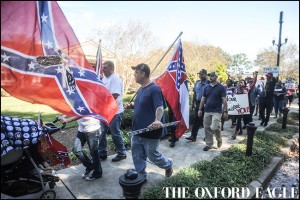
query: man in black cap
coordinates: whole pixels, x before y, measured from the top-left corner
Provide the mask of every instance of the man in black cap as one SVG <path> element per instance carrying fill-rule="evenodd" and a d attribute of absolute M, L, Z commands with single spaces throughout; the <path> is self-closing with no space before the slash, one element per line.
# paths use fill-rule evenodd
<path fill-rule="evenodd" d="M 260 95 L 259 96 L 259 117 L 261 118 L 261 122 L 260 125 L 266 127 L 268 124 L 269 119 L 273 104 L 273 98 L 274 90 L 277 80 L 277 79 L 273 77 L 273 73 L 269 72 L 266 74 L 266 78 L 267 80 L 265 84 L 266 85 L 262 85 L 262 90 Z"/>
<path fill-rule="evenodd" d="M 202 98 L 201 99 L 198 114 L 200 118 L 204 114 L 204 119 L 205 139 L 206 145 L 203 150 L 206 151 L 211 150 L 214 142 L 213 135 L 215 135 L 217 142 L 217 146 L 219 149 L 222 145 L 221 128 L 221 124 L 222 110 L 224 119 L 228 119 L 227 101 L 226 94 L 226 90 L 224 86 L 217 81 L 218 76 L 218 72 L 213 72 L 209 74 L 210 78 L 210 83 L 203 90 Z M 223 109 L 221 108 L 223 104 Z M 204 107 L 205 104 L 205 109 Z"/>
<path fill-rule="evenodd" d="M 132 123 L 132 131 L 133 131 L 150 127 L 154 128 L 154 130 L 136 135 L 132 135 L 131 140 L 131 145 L 132 157 L 135 168 L 137 172 L 142 174 L 147 177 L 146 167 L 147 163 L 147 158 L 156 165 L 161 168 L 165 169 L 165 176 L 170 177 L 173 172 L 173 162 L 171 158 L 168 158 L 159 152 L 159 143 L 162 136 L 162 120 L 164 112 L 164 98 L 161 90 L 159 86 L 150 80 L 150 67 L 146 64 L 142 63 L 132 68 L 135 72 L 134 77 L 135 77 L 135 81 L 141 85 L 141 87 L 138 91 L 134 103 L 134 111 Z"/>
<path fill-rule="evenodd" d="M 206 76 L 207 74 L 207 70 L 203 69 L 201 69 L 197 74 L 199 75 L 199 79 L 201 80 L 197 80 L 194 85 L 193 92 L 194 90 L 193 99 L 192 108 L 194 111 L 194 119 L 191 134 L 191 136 L 186 138 L 186 139 L 194 142 L 195 141 L 196 141 L 198 130 L 201 128 L 203 128 L 203 114 L 200 118 L 198 115 L 199 105 L 200 105 L 200 101 L 202 97 L 203 88 L 208 84 L 210 83 Z"/>

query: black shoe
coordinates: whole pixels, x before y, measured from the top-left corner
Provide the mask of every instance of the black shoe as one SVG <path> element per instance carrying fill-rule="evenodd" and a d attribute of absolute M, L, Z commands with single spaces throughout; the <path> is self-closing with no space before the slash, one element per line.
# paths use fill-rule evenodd
<path fill-rule="evenodd" d="M 269 124 L 266 122 L 262 125 L 265 127 Z"/>
<path fill-rule="evenodd" d="M 242 135 L 243 131 L 242 130 L 238 132 L 238 135 Z"/>
<path fill-rule="evenodd" d="M 119 156 L 121 155 L 118 155 L 112 159 L 112 162 L 117 162 L 127 158 L 127 156 L 125 155 Z"/>
<path fill-rule="evenodd" d="M 180 140 L 178 139 L 171 138 L 167 141 L 172 142 L 174 142 L 175 140 L 175 142 Z"/>
<path fill-rule="evenodd" d="M 217 146 L 219 149 L 222 145 L 222 138 L 221 140 L 217 141 Z"/>
<path fill-rule="evenodd" d="M 260 125 L 262 126 L 264 123 L 264 121 L 261 121 Z"/>
<path fill-rule="evenodd" d="M 107 159 L 107 155 L 100 155 L 100 160 L 106 160 Z"/>
<path fill-rule="evenodd" d="M 236 136 L 230 136 L 229 139 L 234 140 L 236 139 Z"/>
<path fill-rule="evenodd" d="M 204 151 L 208 151 L 209 150 L 213 148 L 209 146 L 205 146 L 203 149 Z"/>
<path fill-rule="evenodd" d="M 170 147 L 173 147 L 171 148 L 175 147 L 175 142 L 170 142 Z"/>
<path fill-rule="evenodd" d="M 256 114 L 253 115 L 256 116 L 257 116 L 257 112 Z"/>
<path fill-rule="evenodd" d="M 201 125 L 200 124 L 199 129 L 204 128 L 204 125 Z"/>
<path fill-rule="evenodd" d="M 195 140 L 197 139 L 192 136 L 191 136 L 184 139 L 192 141 L 194 142 L 197 141 Z"/>
<path fill-rule="evenodd" d="M 172 168 L 165 170 L 165 177 L 168 178 L 173 174 L 173 168 Z"/>
<path fill-rule="evenodd" d="M 90 175 L 90 174 L 93 170 L 86 169 L 86 170 L 82 175 L 82 179 L 84 179 Z"/>
<path fill-rule="evenodd" d="M 84 179 L 87 181 L 90 181 L 101 178 L 102 177 L 102 173 L 97 174 L 93 172 L 94 173 L 92 173 Z"/>
<path fill-rule="evenodd" d="M 246 129 L 246 125 L 245 124 L 242 128 L 242 129 Z"/>

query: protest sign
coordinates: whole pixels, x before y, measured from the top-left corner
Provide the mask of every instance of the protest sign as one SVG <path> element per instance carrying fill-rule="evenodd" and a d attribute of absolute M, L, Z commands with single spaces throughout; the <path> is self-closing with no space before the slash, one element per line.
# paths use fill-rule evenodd
<path fill-rule="evenodd" d="M 274 66 L 276 67 L 272 66 L 274 67 L 263 67 L 263 75 L 265 75 L 269 72 L 273 73 L 273 77 L 278 77 L 280 73 L 280 67 Z"/>
<path fill-rule="evenodd" d="M 239 115 L 250 114 L 250 109 L 248 99 L 248 94 L 232 94 L 228 95 L 227 95 L 228 113 L 230 115 Z"/>

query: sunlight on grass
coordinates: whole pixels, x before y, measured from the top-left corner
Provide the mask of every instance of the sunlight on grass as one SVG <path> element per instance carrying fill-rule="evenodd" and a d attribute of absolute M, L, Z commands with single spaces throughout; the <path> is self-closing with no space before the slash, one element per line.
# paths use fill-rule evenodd
<path fill-rule="evenodd" d="M 36 121 L 37 121 L 39 111 L 41 113 L 43 121 L 46 122 L 50 122 L 54 121 L 55 117 L 61 115 L 63 115 L 50 107 L 46 105 L 38 104 L 34 104 L 20 100 L 16 98 L 12 97 L 1 97 L 1 115 L 6 115 L 11 117 L 24 118 L 30 118 Z M 73 127 L 77 125 L 76 121 L 71 123 L 66 126 L 69 127 Z"/>

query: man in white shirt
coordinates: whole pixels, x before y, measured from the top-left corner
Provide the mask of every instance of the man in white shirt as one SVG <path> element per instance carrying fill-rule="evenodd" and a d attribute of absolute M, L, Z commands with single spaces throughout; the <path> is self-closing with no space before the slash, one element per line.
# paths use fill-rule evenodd
<path fill-rule="evenodd" d="M 103 62 L 103 70 L 104 76 L 102 81 L 115 99 L 118 106 L 118 110 L 116 114 L 108 126 L 103 122 L 101 122 L 102 134 L 99 145 L 100 159 L 104 161 L 107 157 L 107 140 L 106 135 L 109 128 L 110 130 L 112 139 L 117 151 L 117 156 L 112 159 L 112 162 L 116 162 L 121 160 L 126 159 L 126 150 L 123 139 L 120 129 L 124 110 L 123 105 L 122 99 L 123 91 L 123 85 L 122 81 L 119 76 L 114 73 L 114 63 L 110 61 Z"/>
<path fill-rule="evenodd" d="M 82 178 L 88 181 L 94 180 L 102 177 L 102 173 L 103 173 L 99 157 L 100 155 L 98 149 L 98 138 L 100 135 L 100 124 L 98 119 L 91 117 L 68 117 L 66 115 L 57 117 L 62 123 L 69 123 L 77 120 L 78 126 L 78 132 L 75 139 L 72 151 L 75 155 L 82 163 L 86 167 L 85 171 L 82 175 Z M 82 151 L 83 147 L 87 142 L 92 159 L 89 158 L 84 151 Z"/>

